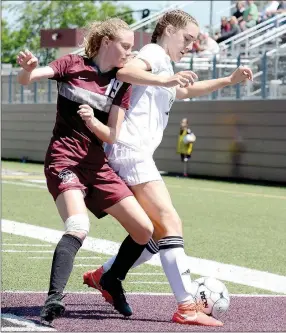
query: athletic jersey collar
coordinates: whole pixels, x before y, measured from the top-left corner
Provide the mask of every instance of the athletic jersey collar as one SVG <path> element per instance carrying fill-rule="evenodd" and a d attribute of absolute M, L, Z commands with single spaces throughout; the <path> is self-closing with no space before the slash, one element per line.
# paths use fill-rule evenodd
<path fill-rule="evenodd" d="M 102 76 L 106 75 L 110 75 L 110 73 L 117 72 L 118 70 L 119 69 L 115 67 L 110 70 L 106 72 L 101 72 L 100 68 L 99 67 L 92 59 L 88 59 L 90 63 L 90 65 L 96 73 Z"/>

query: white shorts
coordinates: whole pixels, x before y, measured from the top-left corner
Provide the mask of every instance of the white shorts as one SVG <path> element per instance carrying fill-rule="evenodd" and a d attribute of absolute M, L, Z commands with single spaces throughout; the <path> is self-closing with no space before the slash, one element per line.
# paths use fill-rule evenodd
<path fill-rule="evenodd" d="M 132 186 L 152 181 L 163 180 L 158 170 L 152 157 L 146 153 L 138 151 L 120 143 L 116 143 L 112 145 L 106 145 L 105 150 L 110 165 L 119 176 L 128 186 Z"/>

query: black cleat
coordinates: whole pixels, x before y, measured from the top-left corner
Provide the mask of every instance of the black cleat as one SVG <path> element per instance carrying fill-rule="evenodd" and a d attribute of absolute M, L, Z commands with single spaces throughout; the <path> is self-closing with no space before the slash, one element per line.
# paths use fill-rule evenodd
<path fill-rule="evenodd" d="M 65 295 L 64 295 L 60 293 L 56 293 L 49 295 L 45 302 L 40 314 L 41 320 L 42 323 L 46 323 L 51 324 L 53 320 L 63 315 L 65 311 L 65 305 L 62 301 Z"/>
<path fill-rule="evenodd" d="M 100 280 L 100 284 L 103 290 L 106 290 L 111 296 L 113 300 L 113 305 L 116 310 L 121 314 L 125 316 L 131 316 L 132 314 L 132 310 L 128 303 L 127 303 L 125 295 L 125 291 L 122 286 L 122 282 L 118 279 L 111 276 L 110 272 L 109 271 L 105 273 L 104 273 L 101 278 Z"/>

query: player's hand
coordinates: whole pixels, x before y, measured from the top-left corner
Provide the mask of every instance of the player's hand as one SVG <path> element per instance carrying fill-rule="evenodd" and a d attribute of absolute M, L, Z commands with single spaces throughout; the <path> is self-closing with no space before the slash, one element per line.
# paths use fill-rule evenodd
<path fill-rule="evenodd" d="M 22 68 L 28 72 L 30 72 L 35 69 L 38 65 L 38 58 L 33 55 L 30 51 L 26 49 L 25 51 L 22 51 L 18 54 L 17 58 L 17 62 Z"/>
<path fill-rule="evenodd" d="M 174 87 L 178 85 L 182 88 L 193 84 L 198 77 L 194 72 L 190 71 L 181 71 L 172 76 L 164 79 L 163 83 L 164 87 Z"/>
<path fill-rule="evenodd" d="M 245 82 L 248 80 L 253 81 L 253 74 L 250 68 L 244 66 L 240 66 L 231 74 L 229 78 L 230 80 L 230 84 L 233 85 L 243 82 Z"/>
<path fill-rule="evenodd" d="M 94 113 L 93 109 L 88 105 L 86 104 L 84 104 L 79 106 L 79 110 L 77 112 L 82 119 L 85 123 L 88 128 L 93 122 L 95 120 Z"/>

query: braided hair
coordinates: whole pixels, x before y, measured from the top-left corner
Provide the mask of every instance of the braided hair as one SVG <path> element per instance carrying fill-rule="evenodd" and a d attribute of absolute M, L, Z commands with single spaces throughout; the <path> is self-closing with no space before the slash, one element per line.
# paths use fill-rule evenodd
<path fill-rule="evenodd" d="M 166 13 L 161 17 L 157 23 L 154 31 L 151 38 L 151 43 L 157 43 L 157 39 L 162 36 L 165 29 L 168 25 L 171 25 L 177 29 L 181 29 L 185 27 L 189 22 L 193 23 L 198 26 L 200 26 L 199 25 L 196 19 L 189 14 L 181 10 L 176 9 L 178 10 L 173 10 Z"/>

